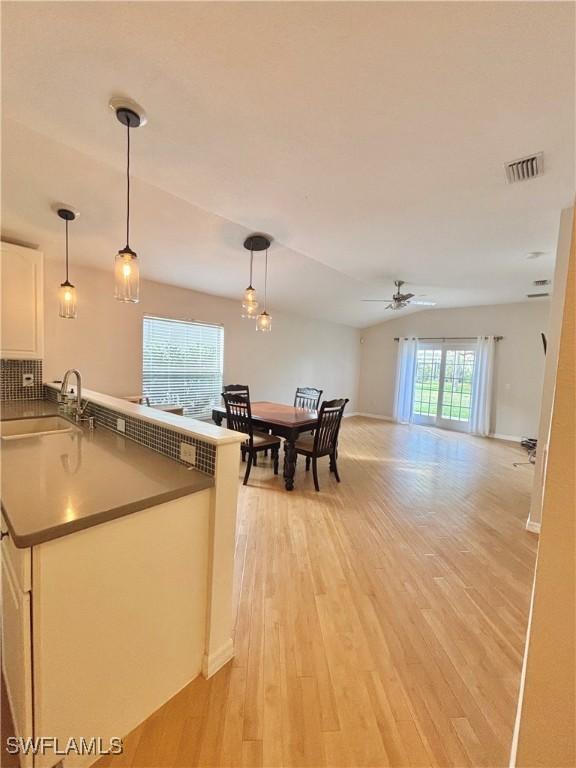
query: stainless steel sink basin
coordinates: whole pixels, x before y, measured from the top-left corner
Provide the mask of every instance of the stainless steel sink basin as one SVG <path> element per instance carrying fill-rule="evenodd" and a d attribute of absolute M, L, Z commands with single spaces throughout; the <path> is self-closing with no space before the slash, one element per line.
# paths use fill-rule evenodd
<path fill-rule="evenodd" d="M 49 416 L 43 417 L 26 419 L 8 420 L 0 422 L 0 435 L 3 440 L 7 440 L 25 438 L 53 434 L 60 434 L 80 431 L 79 428 L 66 419 L 59 416 Z"/>

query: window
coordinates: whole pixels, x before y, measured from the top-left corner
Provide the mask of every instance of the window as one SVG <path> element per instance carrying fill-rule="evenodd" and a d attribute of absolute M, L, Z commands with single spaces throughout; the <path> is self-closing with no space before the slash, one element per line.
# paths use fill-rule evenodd
<path fill-rule="evenodd" d="M 213 406 L 219 403 L 223 379 L 223 344 L 224 330 L 221 326 L 146 316 L 143 320 L 143 395 L 149 398 L 151 405 L 174 404 L 183 406 L 185 415 L 197 418 L 209 417 Z"/>

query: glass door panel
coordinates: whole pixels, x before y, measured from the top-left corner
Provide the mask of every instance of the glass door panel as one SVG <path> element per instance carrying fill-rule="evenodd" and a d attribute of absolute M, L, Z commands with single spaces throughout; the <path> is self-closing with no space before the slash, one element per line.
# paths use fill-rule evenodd
<path fill-rule="evenodd" d="M 442 353 L 441 348 L 425 347 L 417 349 L 417 354 L 412 413 L 414 422 L 424 424 L 435 424 L 438 410 Z"/>
<path fill-rule="evenodd" d="M 438 425 L 456 429 L 467 429 L 470 417 L 470 408 L 472 381 L 475 359 L 475 351 L 468 349 L 449 349 L 444 349 L 444 367 L 441 385 L 441 405 L 438 415 Z"/>

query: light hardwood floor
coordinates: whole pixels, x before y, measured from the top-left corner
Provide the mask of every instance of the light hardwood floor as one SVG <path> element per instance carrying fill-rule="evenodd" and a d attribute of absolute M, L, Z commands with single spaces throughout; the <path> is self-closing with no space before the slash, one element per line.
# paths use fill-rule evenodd
<path fill-rule="evenodd" d="M 288 494 L 267 463 L 253 470 L 249 486 L 240 490 L 235 583 L 237 614 L 234 661 L 209 680 L 197 679 L 125 739 L 125 754 L 100 760 L 99 767 L 220 766 L 507 766 L 513 726 L 537 540 L 524 530 L 533 468 L 511 466 L 526 455 L 511 444 L 416 426 L 403 426 L 355 417 L 344 421 L 340 444 L 340 486 L 328 472 L 328 462 L 321 462 L 319 495 L 299 459 L 295 492 Z"/>

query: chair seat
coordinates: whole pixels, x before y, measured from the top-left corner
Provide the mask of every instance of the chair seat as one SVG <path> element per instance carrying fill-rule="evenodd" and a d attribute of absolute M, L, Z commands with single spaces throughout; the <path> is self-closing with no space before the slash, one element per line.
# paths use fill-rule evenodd
<path fill-rule="evenodd" d="M 255 431 L 253 433 L 253 444 L 254 448 L 269 448 L 279 446 L 281 442 L 280 438 L 276 436 Z M 246 445 L 248 442 L 246 440 Z"/>
<path fill-rule="evenodd" d="M 295 443 L 295 447 L 296 451 L 312 455 L 313 453 L 314 440 L 314 436 L 305 436 L 298 439 Z"/>

